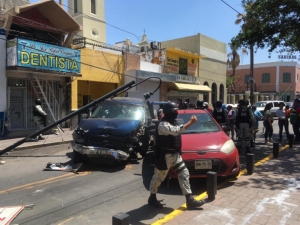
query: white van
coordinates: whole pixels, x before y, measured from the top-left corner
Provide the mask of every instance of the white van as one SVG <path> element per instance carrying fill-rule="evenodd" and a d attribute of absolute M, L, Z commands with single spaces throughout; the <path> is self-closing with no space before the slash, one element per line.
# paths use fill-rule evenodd
<path fill-rule="evenodd" d="M 275 101 L 261 101 L 257 102 L 254 104 L 252 104 L 258 108 L 256 109 L 262 113 L 263 113 L 264 109 L 266 105 L 266 104 L 271 103 L 272 103 L 271 114 L 272 112 L 273 117 L 277 117 L 276 112 L 279 108 L 279 103 L 281 103 L 282 102 L 285 106 L 285 102 L 283 101 L 277 100 L 273 100 Z"/>

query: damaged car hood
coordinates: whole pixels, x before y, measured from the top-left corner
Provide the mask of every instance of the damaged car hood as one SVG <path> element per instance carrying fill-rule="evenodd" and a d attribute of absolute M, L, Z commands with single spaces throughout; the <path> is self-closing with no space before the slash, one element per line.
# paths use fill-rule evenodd
<path fill-rule="evenodd" d="M 122 119 L 114 118 L 110 119 L 94 118 L 91 118 L 87 119 L 81 120 L 80 124 L 79 124 L 77 129 L 83 129 L 85 133 L 94 134 L 108 134 L 120 136 L 123 136 L 128 134 L 137 128 L 141 122 L 140 120 L 134 120 Z"/>

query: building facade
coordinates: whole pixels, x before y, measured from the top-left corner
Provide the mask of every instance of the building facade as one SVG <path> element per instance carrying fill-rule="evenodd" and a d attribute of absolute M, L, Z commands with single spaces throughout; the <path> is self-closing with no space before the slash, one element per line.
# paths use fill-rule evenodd
<path fill-rule="evenodd" d="M 81 25 L 83 29 L 75 35 L 74 39 L 85 37 L 89 43 L 104 44 L 106 43 L 106 26 L 104 6 L 104 0 L 68 0 L 68 10 L 69 14 L 73 17 L 76 22 Z"/>
<path fill-rule="evenodd" d="M 135 89 L 128 90 L 128 96 L 142 98 L 145 93 L 155 92 L 151 98 L 151 101 L 177 101 L 178 97 L 184 100 L 188 98 L 191 103 L 195 103 L 199 99 L 199 95 L 210 92 L 210 88 L 199 83 L 199 59 L 205 57 L 194 52 L 187 51 L 176 47 L 162 48 L 161 43 L 151 42 L 149 46 L 144 45 L 148 41 L 142 40 L 143 45 L 138 49 L 129 48 L 131 47 L 125 48 L 129 51 L 124 52 L 126 73 L 124 80 L 127 83 L 132 80 L 140 82 L 144 79 L 150 79 L 138 85 Z"/>
<path fill-rule="evenodd" d="M 295 98 L 300 96 L 300 82 L 299 78 L 300 70 L 300 64 L 296 62 L 291 62 L 277 61 L 279 62 L 261 63 L 254 64 L 254 69 L 253 73 L 254 81 L 254 96 L 255 102 L 261 100 L 270 100 L 281 99 L 287 102 L 291 101 Z M 245 98 L 249 95 L 250 87 L 250 65 L 240 65 L 236 70 L 236 77 L 235 81 L 234 88 L 228 86 L 228 93 L 231 97 L 231 104 L 234 98 L 235 102 L 241 98 Z M 233 73 L 229 69 L 228 74 Z"/>
<path fill-rule="evenodd" d="M 121 51 L 114 50 L 110 49 L 102 48 L 95 47 L 95 49 L 85 48 L 80 48 L 81 56 L 81 72 L 82 76 L 73 81 L 71 86 L 72 94 L 71 96 L 72 100 L 71 110 L 75 111 L 80 108 L 87 104 L 93 99 L 97 99 L 102 96 L 114 90 L 123 84 L 124 64 L 123 56 Z M 71 122 L 72 128 L 76 127 L 78 123 L 79 117 L 74 117 Z"/>
<path fill-rule="evenodd" d="M 200 99 L 210 103 L 211 104 L 218 100 L 227 101 L 226 82 L 226 60 L 227 62 L 226 53 L 226 44 L 206 36 L 202 34 L 198 33 L 197 35 L 190 36 L 162 42 L 161 45 L 162 48 L 176 47 L 198 54 L 206 56 L 200 59 L 198 68 L 199 84 L 208 86 L 212 90 L 199 96 Z"/>
<path fill-rule="evenodd" d="M 0 107 L 5 111 L 7 121 L 6 126 L 11 135 L 25 135 L 35 128 L 32 112 L 32 108 L 36 99 L 39 98 L 43 101 L 43 107 L 46 111 L 50 122 L 56 121 L 65 115 L 70 112 L 70 92 L 68 91 L 70 82 L 80 76 L 81 66 L 81 58 L 80 51 L 69 48 L 72 40 L 73 34 L 81 29 L 80 25 L 74 21 L 55 1 L 47 0 L 46 1 L 14 7 L 2 14 L 2 27 L 5 31 L 5 36 L 6 40 L 5 53 L 1 47 L 4 62 L 4 73 L 1 73 L 1 80 L 5 81 L 5 89 L 1 88 L 1 92 L 5 91 L 6 95 L 5 106 Z M 69 126 L 67 122 L 62 126 Z"/>

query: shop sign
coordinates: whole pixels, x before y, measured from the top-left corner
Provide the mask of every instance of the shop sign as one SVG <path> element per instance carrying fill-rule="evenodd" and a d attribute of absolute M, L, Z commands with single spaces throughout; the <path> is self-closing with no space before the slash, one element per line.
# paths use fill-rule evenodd
<path fill-rule="evenodd" d="M 197 74 L 197 64 L 193 64 L 189 63 L 188 66 L 188 75 L 191 75 L 196 76 Z"/>
<path fill-rule="evenodd" d="M 167 57 L 166 63 L 168 68 L 168 72 L 172 73 L 174 72 L 178 73 L 179 67 L 179 61 L 170 57 Z"/>
<path fill-rule="evenodd" d="M 34 41 L 18 38 L 12 40 L 8 42 L 7 53 L 7 66 L 17 66 L 37 69 L 52 70 L 56 71 L 65 72 L 80 73 L 81 64 L 81 60 L 80 51 L 72 49 L 49 44 Z"/>
<path fill-rule="evenodd" d="M 198 76 L 192 76 L 177 74 L 177 80 L 175 81 L 187 83 L 192 83 L 199 84 L 200 82 L 200 80 Z"/>
<path fill-rule="evenodd" d="M 296 59 L 298 58 L 294 55 L 278 55 L 278 59 Z"/>

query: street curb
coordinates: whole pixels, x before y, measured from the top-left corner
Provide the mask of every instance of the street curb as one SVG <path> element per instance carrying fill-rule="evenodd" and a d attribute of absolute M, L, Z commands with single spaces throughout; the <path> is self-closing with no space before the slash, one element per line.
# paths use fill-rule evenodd
<path fill-rule="evenodd" d="M 55 142 L 43 144 L 40 144 L 28 146 L 24 146 L 18 147 L 12 150 L 14 151 L 18 151 L 32 149 L 41 147 L 45 147 L 58 145 L 63 144 L 68 144 L 72 142 L 72 140 L 67 140 L 69 141 Z"/>
<path fill-rule="evenodd" d="M 187 210 L 186 205 L 187 204 L 184 204 L 179 207 L 163 217 L 152 223 L 151 225 L 162 225 L 172 220 L 176 217 L 180 215 Z M 259 161 L 254 164 L 255 168 L 256 167 L 268 161 L 273 158 L 274 158 L 272 153 L 270 155 Z M 221 183 L 217 186 L 217 190 L 228 183 L 234 180 L 233 178 L 229 178 Z M 207 192 L 204 192 L 194 198 L 197 200 L 201 200 L 203 199 L 207 196 Z M 289 148 L 289 145 L 285 145 L 280 148 L 279 152 L 281 152 Z M 241 171 L 240 170 L 239 176 L 238 174 L 237 178 L 247 173 L 247 170 L 245 169 Z"/>

